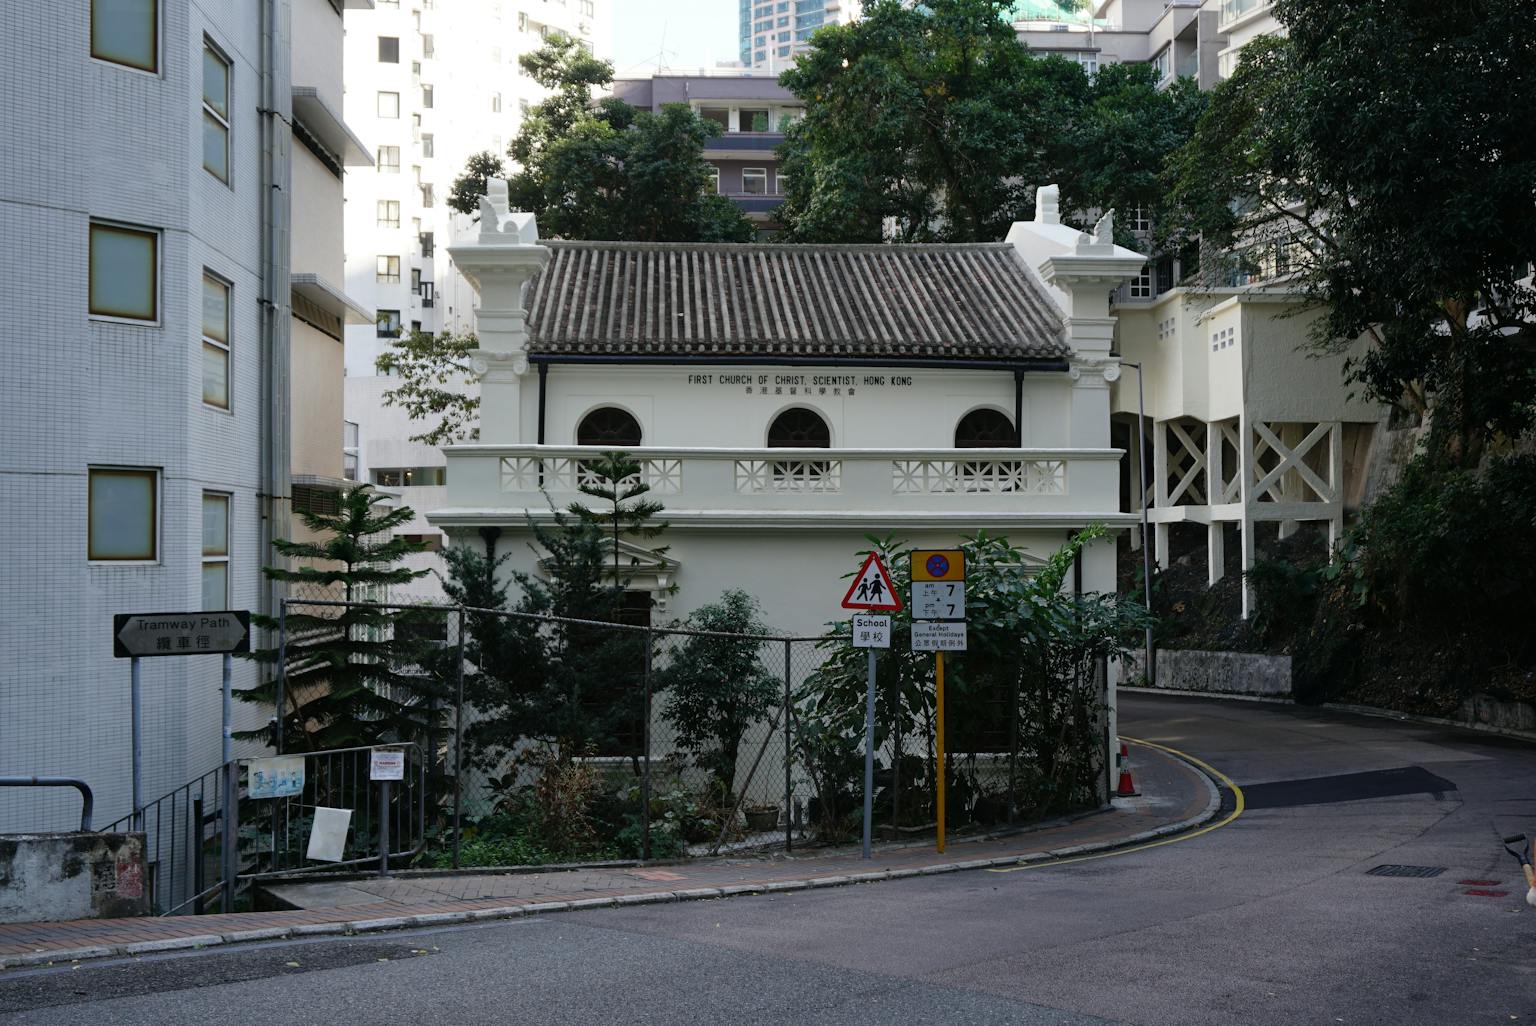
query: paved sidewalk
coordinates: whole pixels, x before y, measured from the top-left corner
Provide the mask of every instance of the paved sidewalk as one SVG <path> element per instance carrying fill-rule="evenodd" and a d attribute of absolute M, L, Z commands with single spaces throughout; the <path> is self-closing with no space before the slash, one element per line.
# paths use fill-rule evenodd
<path fill-rule="evenodd" d="M 678 864 L 533 873 L 473 873 L 357 879 L 284 885 L 274 889 L 297 909 L 269 912 L 0 925 L 0 968 L 299 936 L 364 932 L 608 906 L 719 897 L 830 886 L 1059 859 L 1125 846 L 1192 828 L 1216 816 L 1220 799 L 1212 782 L 1182 761 L 1138 744 L 1134 755 L 1141 798 L 1117 799 L 1112 810 L 1002 838 L 953 842 L 943 856 L 928 846 L 879 847 L 868 862 L 855 851 L 696 860 Z"/>

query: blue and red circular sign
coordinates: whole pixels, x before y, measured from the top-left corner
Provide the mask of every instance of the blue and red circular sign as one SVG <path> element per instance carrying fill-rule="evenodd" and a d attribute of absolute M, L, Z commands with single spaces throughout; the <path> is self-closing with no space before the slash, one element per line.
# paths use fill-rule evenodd
<path fill-rule="evenodd" d="M 928 572 L 933 578 L 941 578 L 947 575 L 950 569 L 950 564 L 948 558 L 942 554 L 935 553 L 928 558 L 925 565 Z"/>

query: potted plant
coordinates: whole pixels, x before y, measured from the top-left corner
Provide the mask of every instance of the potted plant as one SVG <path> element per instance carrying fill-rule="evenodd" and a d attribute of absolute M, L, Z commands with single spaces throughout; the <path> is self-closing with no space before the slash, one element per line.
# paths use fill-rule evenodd
<path fill-rule="evenodd" d="M 777 805 L 769 804 L 746 805 L 744 812 L 748 830 L 753 833 L 773 832 L 778 826 L 780 809 Z"/>

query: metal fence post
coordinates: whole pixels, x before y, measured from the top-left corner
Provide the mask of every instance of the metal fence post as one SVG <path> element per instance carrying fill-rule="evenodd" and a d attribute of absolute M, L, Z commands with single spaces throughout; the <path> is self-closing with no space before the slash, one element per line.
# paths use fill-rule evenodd
<path fill-rule="evenodd" d="M 202 845 L 202 835 L 204 823 L 203 798 L 191 799 L 190 808 L 190 838 L 189 849 L 191 856 L 194 900 L 194 914 L 200 915 L 204 913 L 205 869 Z"/>
<path fill-rule="evenodd" d="M 651 787 L 651 682 L 653 639 L 653 630 L 648 626 L 644 634 L 643 683 L 643 697 L 644 701 L 642 729 L 643 747 L 643 762 L 641 787 L 643 836 L 642 841 L 642 860 L 649 860 L 652 856 L 652 844 L 650 814 Z"/>
<path fill-rule="evenodd" d="M 223 903 L 222 911 L 227 913 L 235 910 L 234 906 L 238 871 L 237 849 L 238 845 L 238 809 L 237 764 L 227 761 L 224 766 L 223 837 L 221 844 L 221 867 Z"/>
<path fill-rule="evenodd" d="M 284 729 L 286 694 L 286 655 L 287 641 L 286 622 L 287 598 L 282 598 L 279 605 L 277 673 L 275 684 L 275 727 L 274 750 L 277 755 L 283 754 L 284 744 Z"/>
<path fill-rule="evenodd" d="M 459 870 L 461 861 L 462 795 L 462 786 L 464 731 L 463 718 L 464 686 L 465 634 L 466 623 L 464 607 L 461 603 L 458 607 L 458 631 L 455 668 L 455 689 L 454 803 L 453 824 L 453 867 Z"/>
<path fill-rule="evenodd" d="M 792 641 L 786 639 L 784 644 L 784 725 L 785 765 L 784 781 L 785 797 L 784 807 L 785 821 L 785 842 L 786 852 L 793 851 L 793 826 L 794 814 L 792 780 L 793 753 L 792 748 L 792 706 L 791 675 Z"/>

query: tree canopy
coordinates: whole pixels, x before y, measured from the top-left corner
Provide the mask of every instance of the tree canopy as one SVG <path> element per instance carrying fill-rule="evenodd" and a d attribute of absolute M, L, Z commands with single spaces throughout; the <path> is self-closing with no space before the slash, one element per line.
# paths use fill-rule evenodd
<path fill-rule="evenodd" d="M 1430 415 L 1432 452 L 1449 463 L 1474 466 L 1495 438 L 1515 435 L 1536 423 L 1536 298 L 1527 275 L 1536 253 L 1536 133 L 1530 132 L 1528 96 L 1536 95 L 1536 20 L 1525 0 L 1367 0 L 1346 4 L 1321 0 L 1277 0 L 1275 11 L 1288 36 L 1258 40 L 1244 48 L 1237 72 L 1212 93 L 1210 108 L 1178 159 L 1174 195 L 1190 229 L 1204 236 L 1206 274 L 1228 273 L 1209 253 L 1224 249 L 1266 261 L 1269 270 L 1285 272 L 1322 307 L 1314 341 L 1324 348 L 1346 347 L 1365 334 L 1372 342 L 1366 356 L 1350 365 L 1350 377 L 1373 398 Z"/>
<path fill-rule="evenodd" d="M 818 31 L 809 50 L 780 78 L 806 105 L 806 116 L 790 128 L 780 155 L 790 186 L 780 214 L 791 241 L 868 242 L 886 239 L 890 224 L 898 241 L 1000 240 L 1014 221 L 1030 218 L 1035 187 L 1059 183 L 1066 209 L 1158 207 L 1164 157 L 1188 136 L 1203 101 L 1190 82 L 1159 92 L 1150 66 L 1110 65 L 1092 79 L 1075 61 L 1030 55 L 1003 16 L 1010 5 L 999 0 L 939 0 L 921 5 L 874 0 L 859 21 Z"/>
<path fill-rule="evenodd" d="M 569 239 L 636 241 L 748 241 L 756 234 L 752 225 L 728 199 L 715 193 L 710 165 L 703 157 L 704 144 L 719 128 L 682 104 L 668 105 L 657 113 L 639 110 L 613 97 L 593 101 L 592 90 L 610 85 L 614 68 L 571 39 L 557 38 L 519 59 L 524 71 L 553 93 L 529 111 L 507 154 L 513 165 L 508 194 L 514 208 L 535 212 L 544 235 Z M 506 166 L 497 154 L 484 152 L 474 155 L 450 190 L 450 207 L 472 214 L 488 177 L 504 175 Z"/>

